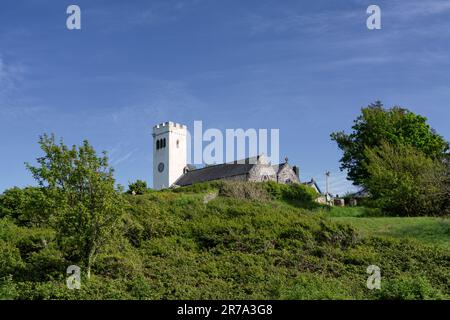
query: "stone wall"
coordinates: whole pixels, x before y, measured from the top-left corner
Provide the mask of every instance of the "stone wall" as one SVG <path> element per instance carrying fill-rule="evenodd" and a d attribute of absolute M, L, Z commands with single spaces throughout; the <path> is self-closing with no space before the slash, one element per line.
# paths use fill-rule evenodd
<path fill-rule="evenodd" d="M 248 181 L 256 182 L 271 181 L 276 181 L 276 173 L 272 166 L 264 164 L 259 164 L 261 165 L 256 165 L 250 170 L 249 174 Z"/>
<path fill-rule="evenodd" d="M 300 183 L 299 179 L 298 178 L 293 169 L 288 165 L 284 165 L 278 173 L 278 183 L 286 184 L 293 183 Z"/>

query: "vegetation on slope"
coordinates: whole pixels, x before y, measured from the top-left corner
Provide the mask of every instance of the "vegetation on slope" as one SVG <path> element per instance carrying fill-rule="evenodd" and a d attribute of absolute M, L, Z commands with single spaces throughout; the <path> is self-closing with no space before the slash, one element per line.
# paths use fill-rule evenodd
<path fill-rule="evenodd" d="M 333 222 L 318 209 L 305 209 L 301 202 L 292 202 L 273 192 L 265 185 L 256 193 L 227 194 L 224 190 L 250 187 L 234 183 L 223 188 L 214 183 L 169 191 L 153 192 L 142 195 L 125 195 L 128 209 L 120 221 L 119 231 L 102 250 L 93 264 L 91 279 L 82 278 L 81 290 L 68 290 L 65 284 L 67 266 L 81 262 L 69 260 L 55 239 L 55 231 L 50 227 L 19 226 L 20 222 L 10 214 L 0 219 L 0 276 L 3 280 L 0 286 L 0 294 L 3 298 L 32 299 L 431 299 L 450 298 L 450 254 L 447 247 L 432 246 L 405 239 L 398 240 L 382 237 L 362 236 L 349 225 Z M 381 267 L 382 290 L 370 290 L 366 288 L 367 268 L 371 263 Z M 205 196 L 218 191 L 219 197 L 205 201 Z"/>

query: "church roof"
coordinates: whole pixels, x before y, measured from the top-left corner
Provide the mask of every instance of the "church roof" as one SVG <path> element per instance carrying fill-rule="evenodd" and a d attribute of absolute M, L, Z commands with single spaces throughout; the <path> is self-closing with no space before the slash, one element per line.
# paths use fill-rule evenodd
<path fill-rule="evenodd" d="M 314 186 L 320 194 L 323 194 L 321 190 L 316 181 L 312 178 L 309 182 L 302 183 L 305 185 L 312 187 Z"/>
<path fill-rule="evenodd" d="M 234 163 L 228 163 L 216 165 L 207 166 L 196 170 L 189 171 L 182 175 L 174 184 L 179 186 L 183 186 L 190 185 L 196 183 L 209 181 L 221 179 L 229 177 L 241 175 L 249 173 L 255 164 L 249 164 L 247 160 L 247 163 L 240 164 L 236 162 Z"/>
<path fill-rule="evenodd" d="M 286 162 L 284 163 L 273 165 L 272 166 L 276 173 L 279 173 L 282 169 L 288 165 Z"/>

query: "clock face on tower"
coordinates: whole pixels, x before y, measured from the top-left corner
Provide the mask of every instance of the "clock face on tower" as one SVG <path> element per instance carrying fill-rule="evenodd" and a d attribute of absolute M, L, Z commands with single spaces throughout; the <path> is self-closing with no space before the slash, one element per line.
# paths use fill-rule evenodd
<path fill-rule="evenodd" d="M 163 172 L 164 168 L 164 163 L 160 162 L 158 165 L 158 170 L 159 172 Z"/>

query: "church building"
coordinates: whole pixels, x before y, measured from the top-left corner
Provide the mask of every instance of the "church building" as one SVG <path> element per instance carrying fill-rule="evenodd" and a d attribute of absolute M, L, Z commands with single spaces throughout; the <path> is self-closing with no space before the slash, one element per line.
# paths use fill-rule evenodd
<path fill-rule="evenodd" d="M 199 169 L 187 164 L 187 126 L 172 122 L 166 122 L 153 127 L 153 188 L 158 190 L 165 188 L 190 185 L 196 183 L 217 180 L 248 181 L 257 182 L 270 181 L 274 181 L 285 184 L 296 183 L 300 183 L 299 176 L 299 170 L 297 166 L 290 166 L 287 157 L 284 163 L 272 165 L 268 160 L 266 156 L 262 155 L 233 162 L 214 165 L 208 165 Z"/>

